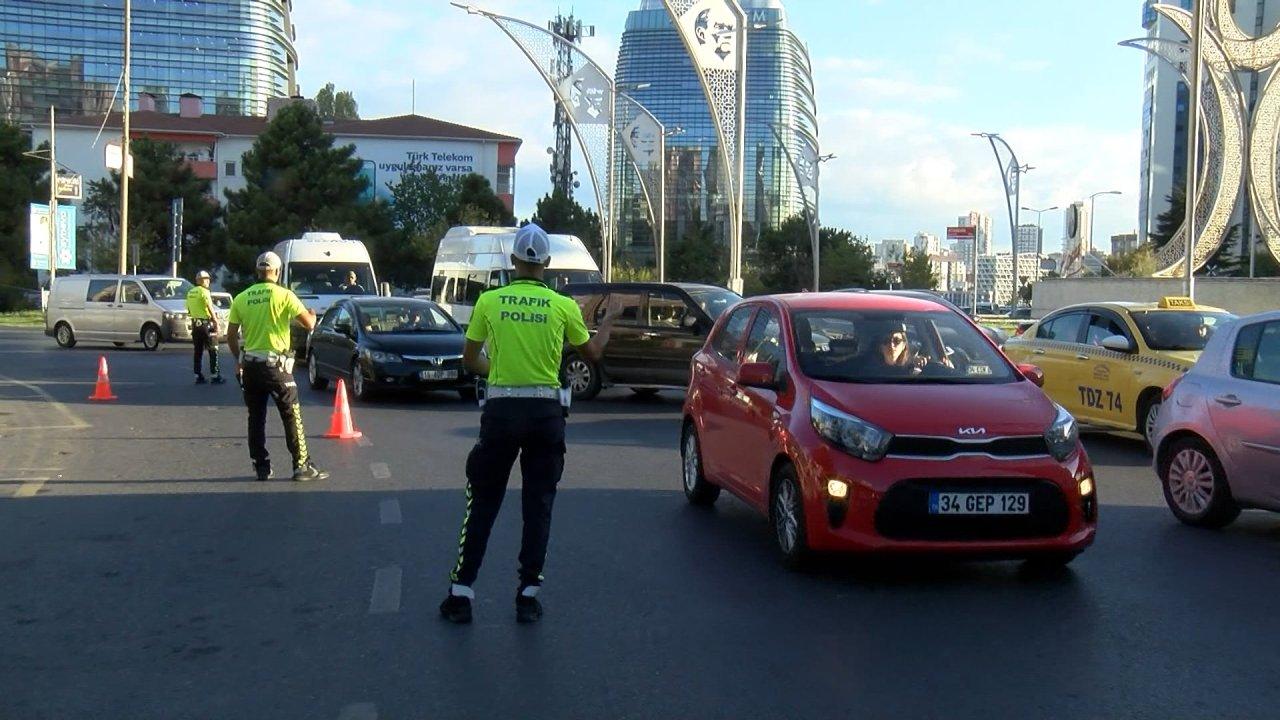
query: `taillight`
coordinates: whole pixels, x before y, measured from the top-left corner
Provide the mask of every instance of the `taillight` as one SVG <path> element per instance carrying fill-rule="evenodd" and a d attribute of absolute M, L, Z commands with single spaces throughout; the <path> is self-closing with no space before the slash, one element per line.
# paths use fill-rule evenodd
<path fill-rule="evenodd" d="M 1167 402 L 1174 392 L 1176 388 L 1185 376 L 1181 374 L 1162 390 L 1162 399 Z"/>

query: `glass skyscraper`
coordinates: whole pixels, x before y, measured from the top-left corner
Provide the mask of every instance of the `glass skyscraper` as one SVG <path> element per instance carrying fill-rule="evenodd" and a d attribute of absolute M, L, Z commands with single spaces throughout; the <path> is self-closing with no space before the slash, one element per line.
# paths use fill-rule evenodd
<path fill-rule="evenodd" d="M 667 138 L 666 177 L 667 186 L 666 207 L 668 248 L 701 224 L 714 226 L 721 240 L 727 240 L 728 200 L 719 190 L 725 186 L 717 136 L 695 70 L 661 0 L 643 0 L 640 9 L 629 13 L 620 48 L 615 76 L 621 92 L 629 94 L 654 113 L 670 132 L 677 128 L 683 131 Z M 817 145 L 816 100 L 808 49 L 790 29 L 782 0 L 741 0 L 748 19 L 748 39 L 743 249 L 750 250 L 760 232 L 804 211 L 803 198 L 792 169 L 770 126 L 776 126 L 794 157 L 799 158 L 803 137 Z M 617 246 L 619 261 L 641 264 L 653 261 L 653 241 L 633 174 L 620 165 L 617 176 L 621 181 Z"/>
<path fill-rule="evenodd" d="M 178 98 L 187 93 L 201 96 L 206 114 L 265 115 L 268 98 L 295 94 L 297 57 L 290 15 L 291 0 L 133 0 L 132 5 L 132 51 L 131 74 L 134 108 L 140 92 L 155 96 L 157 111 L 177 112 Z M 44 119 L 51 105 L 62 111 L 79 114 L 103 113 L 110 105 L 122 72 L 124 0 L 3 0 L 0 4 L 0 43 L 5 53 L 0 75 L 0 119 L 19 122 Z"/>

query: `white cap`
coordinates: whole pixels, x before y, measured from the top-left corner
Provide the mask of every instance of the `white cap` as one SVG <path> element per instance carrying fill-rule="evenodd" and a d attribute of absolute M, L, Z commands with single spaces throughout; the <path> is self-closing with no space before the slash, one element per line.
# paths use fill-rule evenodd
<path fill-rule="evenodd" d="M 546 232 L 536 224 L 530 223 L 520 228 L 516 235 L 512 255 L 517 259 L 534 264 L 545 265 L 550 261 L 550 241 Z"/>
<path fill-rule="evenodd" d="M 282 266 L 282 262 L 279 256 L 270 250 L 259 255 L 256 262 L 256 267 L 260 269 L 272 269 L 279 270 Z"/>
<path fill-rule="evenodd" d="M 196 275 L 196 279 L 199 280 L 207 279 L 211 279 L 211 275 L 206 270 L 200 270 Z"/>

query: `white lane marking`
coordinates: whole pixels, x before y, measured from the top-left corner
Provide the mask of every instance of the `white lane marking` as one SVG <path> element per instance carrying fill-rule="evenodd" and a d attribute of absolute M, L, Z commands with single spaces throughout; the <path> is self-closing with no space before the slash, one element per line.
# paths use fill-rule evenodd
<path fill-rule="evenodd" d="M 401 508 L 398 499 L 381 500 L 379 507 L 380 521 L 381 525 L 401 524 L 402 520 Z"/>
<path fill-rule="evenodd" d="M 349 704 L 342 709 L 338 716 L 338 720 L 377 720 L 378 716 L 376 704 L 367 702 Z"/>
<path fill-rule="evenodd" d="M 369 614 L 385 614 L 398 612 L 400 607 L 402 571 L 399 566 L 392 566 L 376 570 L 369 608 Z"/>
<path fill-rule="evenodd" d="M 22 483 L 15 492 L 13 498 L 27 498 L 36 496 L 46 483 L 50 478 L 14 478 L 10 480 Z"/>
<path fill-rule="evenodd" d="M 372 463 L 370 466 L 370 471 L 375 479 L 383 480 L 391 478 L 391 473 L 389 467 L 386 463 L 378 463 Z"/>
<path fill-rule="evenodd" d="M 356 441 L 358 446 L 365 447 L 370 447 L 372 444 L 371 440 L 365 435 L 361 435 Z"/>
<path fill-rule="evenodd" d="M 60 425 L 37 427 L 14 427 L 6 428 L 7 431 L 22 430 L 82 429 L 90 428 L 90 425 L 73 412 L 64 404 L 54 398 L 44 390 L 33 384 L 20 381 L 0 375 L 0 381 L 17 385 L 25 388 L 39 395 L 52 405 L 54 409 L 63 415 L 66 420 L 67 425 Z"/>

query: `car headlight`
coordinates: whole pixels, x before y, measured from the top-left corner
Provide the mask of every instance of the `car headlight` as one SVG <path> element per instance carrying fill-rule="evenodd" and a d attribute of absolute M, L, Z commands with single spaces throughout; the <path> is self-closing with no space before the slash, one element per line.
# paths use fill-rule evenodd
<path fill-rule="evenodd" d="M 182 312 L 167 312 L 167 311 L 163 313 L 163 318 L 166 320 L 183 320 L 187 318 L 187 314 Z"/>
<path fill-rule="evenodd" d="M 401 355 L 393 353 L 374 350 L 365 350 L 364 353 L 367 358 L 376 363 L 398 363 L 402 361 Z"/>
<path fill-rule="evenodd" d="M 1073 416 L 1062 406 L 1055 404 L 1057 414 L 1052 424 L 1045 432 L 1045 440 L 1051 455 L 1056 459 L 1060 461 L 1066 460 L 1076 449 L 1078 442 L 1078 425 Z"/>
<path fill-rule="evenodd" d="M 810 410 L 811 422 L 816 432 L 822 437 L 852 455 L 864 460 L 874 462 L 884 457 L 892 438 L 892 434 L 864 420 L 838 410 L 816 399 L 811 399 Z"/>

